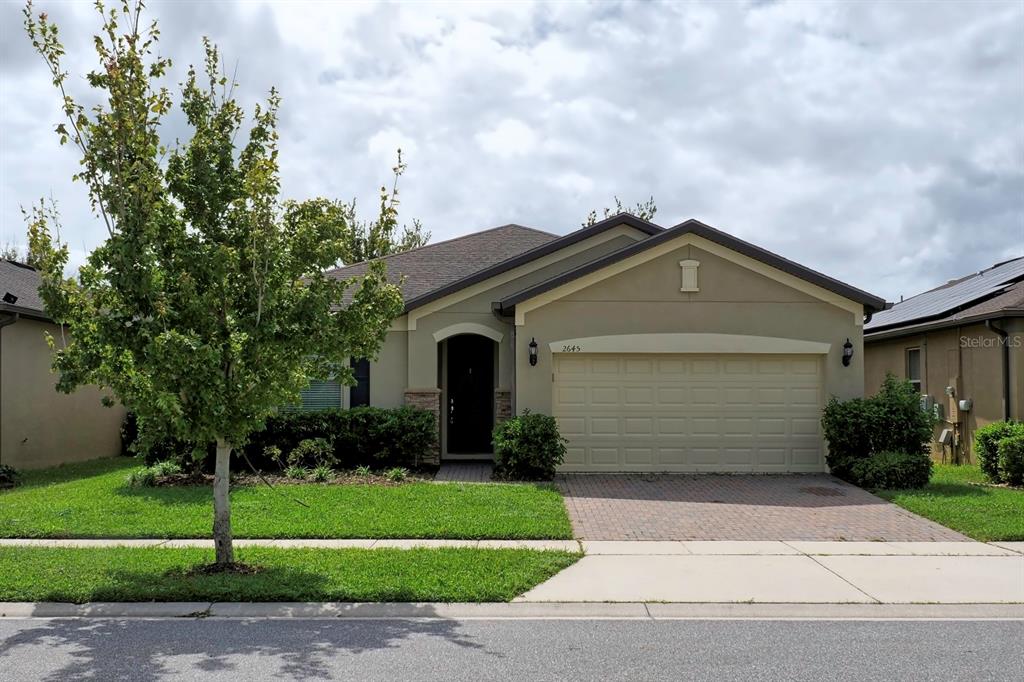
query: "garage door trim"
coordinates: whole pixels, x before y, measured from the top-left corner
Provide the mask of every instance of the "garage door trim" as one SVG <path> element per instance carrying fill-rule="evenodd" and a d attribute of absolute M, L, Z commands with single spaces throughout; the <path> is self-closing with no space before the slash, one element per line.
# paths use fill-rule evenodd
<path fill-rule="evenodd" d="M 637 353 L 650 354 L 654 353 L 737 354 L 781 354 L 824 355 L 830 352 L 832 344 L 812 341 L 774 337 L 710 333 L 649 333 L 643 334 L 608 335 L 559 340 L 549 343 L 551 353 Z"/>

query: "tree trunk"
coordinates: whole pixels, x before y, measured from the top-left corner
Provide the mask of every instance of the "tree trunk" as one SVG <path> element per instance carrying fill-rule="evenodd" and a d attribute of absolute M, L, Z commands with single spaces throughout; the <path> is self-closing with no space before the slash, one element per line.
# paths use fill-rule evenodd
<path fill-rule="evenodd" d="M 216 564 L 224 566 L 234 563 L 229 492 L 230 478 L 230 454 L 233 447 L 223 439 L 218 438 L 217 443 L 214 482 L 214 514 L 213 533 L 215 542 L 216 558 Z"/>

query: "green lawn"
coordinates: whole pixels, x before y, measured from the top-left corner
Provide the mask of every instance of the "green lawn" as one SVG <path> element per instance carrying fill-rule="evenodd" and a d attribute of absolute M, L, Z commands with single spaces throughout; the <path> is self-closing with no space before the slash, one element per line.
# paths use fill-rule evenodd
<path fill-rule="evenodd" d="M 0 549 L 0 601 L 53 601 L 81 603 L 95 601 L 424 601 L 461 602 L 508 601 L 577 561 L 580 555 L 574 553 L 509 549 L 493 550 L 457 548 L 396 550 L 240 548 L 236 559 L 259 567 L 257 574 L 186 575 L 192 566 L 213 561 L 213 550 L 190 549 L 132 548 L 72 549 L 9 547 Z"/>
<path fill-rule="evenodd" d="M 928 486 L 920 490 L 878 490 L 878 495 L 920 515 L 981 541 L 1024 541 L 1024 491 L 982 485 L 986 481 L 978 467 L 936 464 L 933 476 Z"/>
<path fill-rule="evenodd" d="M 571 539 L 571 527 L 559 491 L 547 486 L 499 484 L 440 484 L 419 482 L 390 487 L 366 485 L 286 485 L 271 489 L 262 484 L 232 489 L 233 531 L 237 538 L 434 538 L 457 539 Z M 43 471 L 25 472 L 22 486 L 0 493 L 0 537 L 75 538 L 210 538 L 212 518 L 212 490 L 207 486 L 129 488 L 124 477 L 139 464 L 132 459 L 116 458 L 63 466 Z M 309 506 L 304 508 L 290 498 L 297 498 Z"/>

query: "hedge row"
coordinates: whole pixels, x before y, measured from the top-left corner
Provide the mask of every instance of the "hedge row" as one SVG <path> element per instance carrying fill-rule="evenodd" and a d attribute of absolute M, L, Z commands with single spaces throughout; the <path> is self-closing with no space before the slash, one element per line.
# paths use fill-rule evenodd
<path fill-rule="evenodd" d="M 282 468 L 290 453 L 309 451 L 308 444 L 300 449 L 302 441 L 317 439 L 325 440 L 333 452 L 336 468 L 349 469 L 361 466 L 369 466 L 375 469 L 395 466 L 418 467 L 426 454 L 437 447 L 436 417 L 427 411 L 411 407 L 389 409 L 374 407 L 358 407 L 344 410 L 336 409 L 312 412 L 290 412 L 277 414 L 267 420 L 264 429 L 251 435 L 249 442 L 233 455 L 233 469 L 248 469 L 245 457 L 259 470 L 270 471 Z M 163 461 L 177 461 L 186 466 L 197 466 L 191 462 L 193 445 L 167 439 L 143 454 L 147 464 Z M 129 451 L 136 435 L 134 420 L 130 415 L 122 431 L 125 449 Z M 208 456 L 197 465 L 206 468 L 212 467 L 212 457 Z M 206 452 L 213 453 L 212 446 Z"/>

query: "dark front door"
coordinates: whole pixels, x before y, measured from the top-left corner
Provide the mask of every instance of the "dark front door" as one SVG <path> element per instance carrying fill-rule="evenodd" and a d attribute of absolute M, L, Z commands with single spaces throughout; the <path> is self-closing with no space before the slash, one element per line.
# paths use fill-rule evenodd
<path fill-rule="evenodd" d="M 447 452 L 454 454 L 492 453 L 491 434 L 493 426 L 494 379 L 494 342 L 486 337 L 474 335 L 460 335 L 447 339 L 447 395 L 446 408 L 447 430 Z"/>

